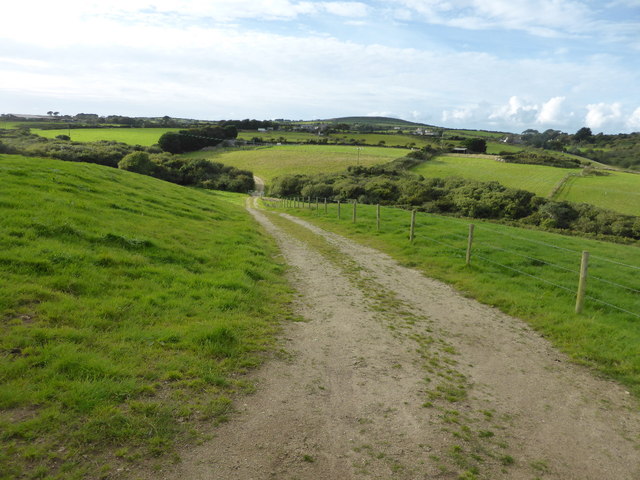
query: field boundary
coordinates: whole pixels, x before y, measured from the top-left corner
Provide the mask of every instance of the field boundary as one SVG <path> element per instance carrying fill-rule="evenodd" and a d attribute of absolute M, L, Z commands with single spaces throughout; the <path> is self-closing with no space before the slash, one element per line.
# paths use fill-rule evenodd
<path fill-rule="evenodd" d="M 496 229 L 490 229 L 482 222 L 450 218 L 413 210 L 393 209 L 406 212 L 407 243 L 411 243 L 423 239 L 450 249 L 453 257 L 463 257 L 467 266 L 471 263 L 471 258 L 478 259 L 513 273 L 525 276 L 571 294 L 575 299 L 579 297 L 581 272 L 580 260 L 584 251 L 567 249 L 551 243 L 539 242 L 520 236 L 509 235 Z M 380 206 L 375 205 L 375 218 L 364 220 L 357 214 L 358 203 L 354 201 L 333 204 L 325 199 L 304 199 L 295 197 L 282 199 L 265 199 L 266 204 L 273 208 L 307 208 L 319 215 L 328 215 L 328 207 L 332 204 L 336 206 L 336 220 L 349 215 L 353 223 L 367 221 L 378 233 L 381 227 Z M 491 258 L 491 251 L 518 257 L 536 265 L 555 269 L 566 276 L 560 281 L 541 276 Z M 571 268 L 555 263 L 547 258 L 540 258 L 522 253 L 518 251 L 518 243 L 543 243 L 545 248 L 557 249 L 567 254 L 568 261 L 574 263 Z M 459 225 L 462 233 L 448 232 L 448 239 L 439 238 L 433 234 L 416 233 L 416 215 L 421 216 L 423 226 L 432 218 L 447 219 Z M 640 289 L 594 274 L 588 274 L 588 282 L 597 282 L 632 295 L 640 295 Z M 636 313 L 632 307 L 622 306 L 591 294 L 584 294 L 584 299 L 639 319 L 640 313 Z M 487 242 L 481 242 L 476 238 L 482 230 L 495 234 L 509 236 L 513 241 L 514 248 L 502 248 Z M 631 264 L 596 255 L 591 260 L 613 264 L 617 267 L 640 273 L 640 266 Z M 580 313 L 583 309 L 576 304 L 576 313 Z M 461 243 L 455 246 L 454 239 Z M 346 211 L 345 207 L 349 208 L 352 212 Z M 467 234 L 465 226 L 470 229 Z"/>

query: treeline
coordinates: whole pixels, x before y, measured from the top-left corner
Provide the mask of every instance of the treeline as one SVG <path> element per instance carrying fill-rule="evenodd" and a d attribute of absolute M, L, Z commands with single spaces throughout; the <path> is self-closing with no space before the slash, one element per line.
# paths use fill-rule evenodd
<path fill-rule="evenodd" d="M 242 119 L 244 120 L 221 120 L 217 123 L 221 127 L 234 126 L 240 130 L 257 130 L 260 128 L 278 130 L 280 126 L 279 122 L 268 120 Z"/>
<path fill-rule="evenodd" d="M 528 164 L 550 166 L 560 168 L 579 168 L 583 166 L 583 164 L 580 160 L 573 158 L 560 157 L 532 152 L 503 152 L 505 151 L 499 153 L 500 158 L 505 162 L 509 163 Z"/>
<path fill-rule="evenodd" d="M 456 178 L 426 178 L 409 173 L 406 168 L 422 160 L 405 157 L 383 166 L 367 167 L 349 167 L 347 171 L 339 174 L 299 175 L 288 175 L 277 177 L 272 183 L 270 194 L 281 197 L 315 197 L 344 202 L 351 200 L 369 204 L 394 205 L 434 213 L 484 219 L 502 220 L 516 224 L 534 226 L 544 229 L 568 231 L 582 234 L 640 240 L 640 217 L 623 215 L 586 204 L 574 204 L 567 202 L 558 202 L 546 199 L 524 190 L 508 188 L 496 182 L 481 182 Z"/>
<path fill-rule="evenodd" d="M 138 145 L 134 146 L 118 142 L 109 141 L 89 142 L 72 142 L 61 138 L 49 139 L 32 134 L 21 128 L 20 130 L 0 130 L 0 153 L 15 154 L 27 156 L 52 158 L 67 161 L 93 163 L 116 168 L 120 168 L 151 176 L 174 183 L 211 189 L 231 191 L 244 193 L 255 188 L 252 172 L 246 171 L 201 159 L 183 159 L 168 153 L 163 153 L 158 146 L 144 147 Z"/>
<path fill-rule="evenodd" d="M 595 134 L 587 127 L 583 127 L 574 134 L 570 134 L 557 130 L 549 129 L 542 132 L 532 129 L 524 130 L 519 139 L 526 145 L 551 150 L 562 151 L 581 156 L 603 163 L 631 169 L 640 169 L 640 133 L 609 135 L 601 133 Z"/>
<path fill-rule="evenodd" d="M 202 159 L 183 159 L 166 153 L 160 154 L 150 154 L 146 152 L 138 151 L 126 155 L 118 164 L 118 168 L 154 177 L 177 184 L 188 186 L 194 186 L 209 189 L 239 192 L 247 192 L 254 189 L 255 185 L 252 172 Z"/>
<path fill-rule="evenodd" d="M 232 125 L 227 125 L 223 127 L 219 126 L 210 126 L 199 128 L 184 130 L 177 132 L 166 132 L 158 139 L 158 144 L 163 151 L 175 154 L 196 151 L 206 147 L 218 145 L 226 140 L 231 140 L 236 138 L 238 133 L 236 126 Z"/>

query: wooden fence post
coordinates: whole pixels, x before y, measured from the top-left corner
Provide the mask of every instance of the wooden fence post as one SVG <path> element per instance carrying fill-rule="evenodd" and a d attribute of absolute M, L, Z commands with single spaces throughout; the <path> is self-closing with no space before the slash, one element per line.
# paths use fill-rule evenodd
<path fill-rule="evenodd" d="M 415 227 L 416 211 L 414 208 L 411 213 L 411 221 L 410 225 L 409 242 L 413 242 L 415 234 Z"/>
<path fill-rule="evenodd" d="M 310 209 L 312 208 L 311 197 L 312 196 L 308 196 L 308 208 Z"/>
<path fill-rule="evenodd" d="M 380 229 L 380 204 L 377 204 L 376 211 L 376 224 L 377 230 L 379 233 Z"/>
<path fill-rule="evenodd" d="M 582 255 L 579 282 L 576 301 L 575 312 L 578 314 L 582 313 L 584 303 L 587 281 L 587 276 L 589 255 L 589 251 L 583 251 Z"/>
<path fill-rule="evenodd" d="M 472 246 L 474 234 L 474 224 L 470 224 L 469 227 L 468 239 L 466 257 L 466 266 L 470 265 L 471 259 Z"/>
<path fill-rule="evenodd" d="M 327 214 L 328 210 L 327 199 L 325 196 L 324 201 L 324 213 Z"/>
<path fill-rule="evenodd" d="M 354 200 L 353 207 L 352 222 L 355 223 L 356 223 L 357 217 L 357 200 Z"/>

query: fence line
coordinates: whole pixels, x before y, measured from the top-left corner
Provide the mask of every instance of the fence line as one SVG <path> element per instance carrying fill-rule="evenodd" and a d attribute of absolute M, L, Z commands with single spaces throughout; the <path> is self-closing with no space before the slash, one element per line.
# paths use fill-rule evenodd
<path fill-rule="evenodd" d="M 574 296 L 578 293 L 577 289 L 567 287 L 556 282 L 494 260 L 479 252 L 478 249 L 489 249 L 513 255 L 540 263 L 546 266 L 579 276 L 579 271 L 539 258 L 534 257 L 506 248 L 495 246 L 485 242 L 479 242 L 474 239 L 474 248 L 473 257 L 498 267 L 512 271 L 569 293 Z M 410 240 L 425 239 L 453 250 L 459 253 L 464 257 L 464 252 L 470 253 L 469 247 L 462 248 L 437 238 L 414 231 L 415 213 L 403 209 L 399 209 L 411 214 L 410 227 Z M 476 235 L 484 231 L 489 232 L 525 242 L 544 246 L 578 255 L 581 251 L 563 247 L 542 241 L 530 239 L 492 229 L 482 225 L 480 229 L 476 231 Z M 622 312 L 640 318 L 640 314 L 590 295 L 586 294 L 582 297 Z M 625 290 L 640 295 L 640 290 L 594 275 L 590 274 L 589 279 L 599 281 L 616 288 Z M 640 271 L 638 267 L 604 257 L 592 255 L 591 258 Z M 448 231 L 445 236 L 468 241 L 468 236 Z M 438 219 L 450 220 L 458 226 L 469 225 L 468 221 L 456 220 L 438 216 Z M 376 231 L 380 231 L 380 218 L 377 212 L 374 218 Z M 422 224 L 425 229 L 430 226 Z"/>
<path fill-rule="evenodd" d="M 558 246 L 550 243 L 536 240 L 528 239 L 526 237 L 522 237 L 499 231 L 483 226 L 483 229 L 501 235 L 531 243 L 542 245 L 573 253 L 580 254 L 580 251 Z M 591 258 L 600 260 L 612 263 L 621 266 L 637 270 L 640 270 L 640 267 L 638 266 L 631 265 L 604 257 L 600 256 L 592 255 Z"/>
<path fill-rule="evenodd" d="M 526 255 L 507 249 L 491 245 L 484 243 L 476 242 L 476 245 L 483 246 L 508 253 L 535 261 L 537 261 L 550 266 L 572 273 L 579 274 L 578 270 L 574 270 L 552 263 L 533 257 Z"/>

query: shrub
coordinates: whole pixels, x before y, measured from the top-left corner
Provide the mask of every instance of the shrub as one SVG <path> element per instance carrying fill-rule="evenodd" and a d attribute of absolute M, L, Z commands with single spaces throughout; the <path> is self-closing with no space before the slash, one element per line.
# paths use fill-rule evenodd
<path fill-rule="evenodd" d="M 118 164 L 118 168 L 121 169 L 126 170 L 145 175 L 153 175 L 156 171 L 157 167 L 155 163 L 151 161 L 149 155 L 145 152 L 132 152 L 124 157 Z"/>

